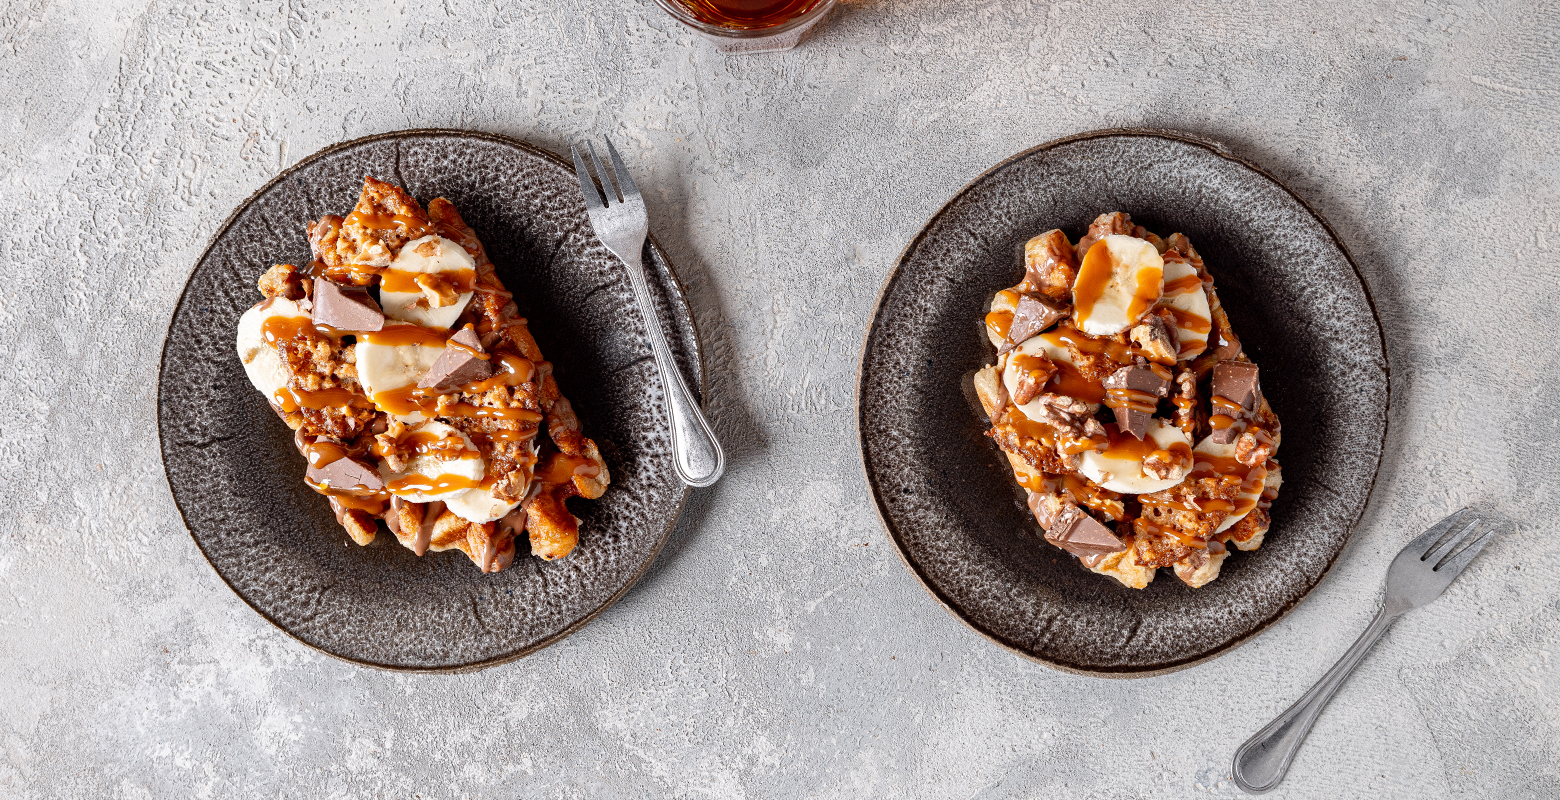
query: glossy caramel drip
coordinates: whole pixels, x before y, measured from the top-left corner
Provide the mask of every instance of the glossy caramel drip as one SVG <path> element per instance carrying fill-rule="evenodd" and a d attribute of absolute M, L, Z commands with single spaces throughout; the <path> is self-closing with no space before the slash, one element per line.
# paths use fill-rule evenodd
<path fill-rule="evenodd" d="M 389 496 L 387 492 L 364 496 L 340 493 L 332 493 L 328 496 L 333 497 L 339 504 L 346 508 L 364 511 L 371 516 L 377 517 L 382 515 L 385 511 Z"/>
<path fill-rule="evenodd" d="M 1006 340 L 1009 332 L 1014 314 L 1011 309 L 1016 306 L 1019 297 L 1018 293 L 1012 290 L 1003 290 L 997 293 L 998 300 L 1004 300 L 1008 310 L 993 310 L 985 316 L 985 323 L 988 329 L 999 339 Z"/>
<path fill-rule="evenodd" d="M 1191 447 L 1184 442 L 1176 441 L 1168 448 L 1160 448 L 1152 436 L 1145 435 L 1141 440 L 1122 430 L 1116 424 L 1106 424 L 1106 430 L 1109 443 L 1103 454 L 1107 458 L 1130 460 L 1140 462 L 1153 455 L 1173 465 L 1190 464 L 1194 458 Z"/>
<path fill-rule="evenodd" d="M 435 455 L 444 460 L 465 459 L 480 457 L 480 452 L 466 445 L 465 441 L 458 435 L 442 436 L 429 430 L 417 430 L 402 436 L 396 443 L 398 450 L 406 451 L 418 456 L 427 455 Z"/>
<path fill-rule="evenodd" d="M 458 402 L 448 404 L 439 411 L 439 416 L 459 418 L 485 418 L 509 420 L 525 423 L 539 423 L 544 416 L 540 413 L 529 409 L 517 408 L 495 408 L 475 405 L 468 403 Z"/>
<path fill-rule="evenodd" d="M 573 456 L 559 452 L 551 454 L 543 466 L 535 472 L 534 477 L 544 484 L 551 485 L 571 484 L 576 476 L 586 478 L 596 477 L 600 472 L 600 467 L 593 460 L 580 456 Z"/>
<path fill-rule="evenodd" d="M 436 278 L 459 294 L 472 293 L 476 284 L 476 271 L 471 269 L 441 271 L 437 273 L 414 272 L 396 269 L 392 267 L 383 269 L 380 273 L 380 288 L 384 291 L 404 293 L 421 293 L 422 289 L 418 282 L 419 277 L 424 280 Z"/>
<path fill-rule="evenodd" d="M 1046 479 L 1043 473 L 1027 471 L 1015 471 L 1015 475 L 1020 486 L 1031 491 L 1040 492 L 1048 491 L 1046 484 Z"/>
<path fill-rule="evenodd" d="M 1013 317 L 1013 313 L 1009 311 L 994 311 L 987 314 L 985 318 L 985 323 L 987 327 L 998 339 L 1005 340 L 1011 327 Z"/>
<path fill-rule="evenodd" d="M 1044 355 L 1031 355 L 1013 351 L 1009 357 L 1008 364 L 1017 369 L 1027 372 L 1044 371 L 1049 370 L 1051 363 Z"/>
<path fill-rule="evenodd" d="M 1093 307 L 1102 296 L 1113 275 L 1116 260 L 1107 246 L 1106 240 L 1102 238 L 1091 246 L 1082 260 L 1073 287 L 1074 302 L 1079 324 L 1086 322 Z M 1128 304 L 1127 315 L 1129 319 L 1138 319 L 1159 301 L 1163 290 L 1162 267 L 1139 267 L 1134 277 L 1135 286 L 1133 300 Z"/>
<path fill-rule="evenodd" d="M 355 210 L 343 220 L 343 227 L 355 225 L 370 231 L 386 231 L 403 234 L 409 239 L 417 239 L 435 233 L 424 221 L 407 215 L 376 213 L 365 213 L 360 210 Z"/>
<path fill-rule="evenodd" d="M 1224 414 L 1216 414 L 1209 417 L 1209 427 L 1215 430 L 1222 430 L 1232 427 L 1237 424 L 1238 420 L 1231 416 Z"/>
<path fill-rule="evenodd" d="M 1138 320 L 1158 302 L 1162 295 L 1162 279 L 1163 271 L 1162 267 L 1139 267 L 1136 277 L 1136 290 L 1133 299 L 1128 308 L 1128 317 L 1134 320 Z"/>
<path fill-rule="evenodd" d="M 417 345 L 442 348 L 445 344 L 450 332 L 409 323 L 386 324 L 380 331 L 366 332 L 357 335 L 363 340 L 375 344 L 389 346 L 398 346 Z"/>
<path fill-rule="evenodd" d="M 427 391 L 419 389 L 415 384 L 408 384 L 399 388 L 376 393 L 372 399 L 376 407 L 387 413 L 398 416 L 404 416 L 419 412 L 429 417 L 433 416 L 437 406 L 437 394 L 431 394 Z"/>
<path fill-rule="evenodd" d="M 445 341 L 446 347 L 452 347 L 457 349 L 474 358 L 486 361 L 492 359 L 492 354 L 483 352 L 477 348 L 468 346 L 455 339 L 453 337 Z"/>
<path fill-rule="evenodd" d="M 1044 390 L 1093 403 L 1102 403 L 1106 397 L 1106 391 L 1101 383 L 1087 380 L 1073 365 L 1066 362 L 1054 362 L 1057 368 L 1056 373 L 1048 382 Z"/>
<path fill-rule="evenodd" d="M 1202 317 L 1191 312 L 1172 306 L 1167 305 L 1163 307 L 1171 313 L 1174 317 L 1178 328 L 1188 331 L 1201 334 L 1208 334 L 1212 328 L 1212 322 L 1207 318 Z"/>
<path fill-rule="evenodd" d="M 1131 346 L 1111 338 L 1093 337 L 1070 325 L 1064 323 L 1052 331 L 1042 335 L 1054 344 L 1063 347 L 1070 345 L 1081 353 L 1103 355 L 1120 364 L 1129 365 L 1134 362 L 1134 354 Z"/>
<path fill-rule="evenodd" d="M 1102 237 L 1090 247 L 1082 260 L 1073 285 L 1073 295 L 1077 318 L 1080 325 L 1088 319 L 1090 310 L 1101 297 L 1111 277 L 1113 269 L 1113 261 L 1105 241 Z"/>
<path fill-rule="evenodd" d="M 1092 510 L 1102 513 L 1114 519 L 1121 519 L 1125 513 L 1125 505 L 1115 493 L 1089 483 L 1079 475 L 1069 473 L 1063 476 L 1062 483 L 1064 488 L 1076 501 Z"/>
<path fill-rule="evenodd" d="M 1201 288 L 1202 282 L 1200 276 L 1194 273 L 1194 274 L 1184 276 L 1164 284 L 1163 290 L 1163 294 L 1167 296 L 1187 292 L 1195 288 Z"/>
<path fill-rule="evenodd" d="M 483 485 L 483 481 L 457 476 L 444 474 L 435 479 L 416 473 L 411 473 L 388 483 L 387 487 L 392 493 L 405 494 L 414 492 L 426 494 L 440 494 L 454 490 L 479 488 Z"/>
<path fill-rule="evenodd" d="M 309 465 L 316 468 L 323 467 L 348 456 L 347 452 L 341 445 L 325 440 L 318 440 L 303 446 L 303 453 Z"/>
<path fill-rule="evenodd" d="M 490 378 L 463 386 L 460 390 L 470 394 L 481 394 L 494 388 L 521 385 L 531 382 L 534 377 L 536 367 L 532 362 L 520 356 L 508 353 L 496 353 L 495 373 Z"/>
<path fill-rule="evenodd" d="M 1125 408 L 1151 414 L 1157 409 L 1158 399 L 1155 395 L 1144 392 L 1123 388 L 1113 388 L 1106 391 L 1105 404 L 1114 409 Z"/>
<path fill-rule="evenodd" d="M 273 345 L 281 341 L 289 341 L 302 342 L 321 333 L 309 317 L 289 317 L 273 316 L 265 319 L 260 330 L 266 341 Z"/>
<path fill-rule="evenodd" d="M 1201 513 L 1208 513 L 1232 510 L 1235 506 L 1233 502 L 1220 499 L 1209 499 L 1199 500 L 1195 507 L 1187 503 L 1144 495 L 1139 497 L 1140 503 L 1146 507 L 1164 508 L 1183 511 L 1195 511 Z"/>
<path fill-rule="evenodd" d="M 1012 405 L 1003 421 L 1012 427 L 1018 435 L 1039 441 L 1047 447 L 1053 447 L 1056 439 L 1056 429 L 1049 424 L 1033 420 L 1026 416 L 1020 408 Z"/>
<path fill-rule="evenodd" d="M 1233 414 L 1238 414 L 1243 410 L 1243 406 L 1233 401 L 1218 395 L 1214 395 L 1210 400 L 1211 405 L 1217 408 L 1224 409 Z"/>
<path fill-rule="evenodd" d="M 331 388 L 313 391 L 283 387 L 275 392 L 272 399 L 275 404 L 285 412 L 290 413 L 303 409 L 319 410 L 329 408 L 368 407 L 373 404 L 367 398 L 350 390 L 339 388 Z"/>

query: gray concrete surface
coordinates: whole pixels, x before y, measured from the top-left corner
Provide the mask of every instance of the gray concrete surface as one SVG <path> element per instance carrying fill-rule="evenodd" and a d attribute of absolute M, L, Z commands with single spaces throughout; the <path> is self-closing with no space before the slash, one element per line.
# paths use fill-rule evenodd
<path fill-rule="evenodd" d="M 0 797 L 620 798 L 1159 798 L 1240 795 L 1227 776 L 1232 749 L 1307 688 L 1366 624 L 1387 561 L 1414 531 L 1453 508 L 1474 501 L 1521 523 L 1440 600 L 1399 623 L 1322 717 L 1276 798 L 1560 797 L 1560 541 L 1556 540 L 1560 269 L 1560 6 L 1465 0 L 1200 4 L 865 1 L 848 3 L 803 49 L 779 56 L 721 57 L 643 0 L 426 2 L 9 0 L 0 4 L 0 345 L 0 480 Z M 167 318 L 193 261 L 227 212 L 280 168 L 340 139 L 422 125 L 476 127 L 557 147 L 579 131 L 616 131 L 647 190 L 654 226 L 689 284 L 716 368 L 714 417 L 734 456 L 727 480 L 696 499 L 654 571 L 620 604 L 565 643 L 515 664 L 452 678 L 364 671 L 314 653 L 271 627 L 225 588 L 186 536 L 161 473 L 154 421 L 156 363 Z M 1395 368 L 1392 432 L 1380 483 L 1360 533 L 1334 572 L 1294 615 L 1226 658 L 1164 678 L 1111 683 L 1059 674 L 995 648 L 939 609 L 899 563 L 869 506 L 855 456 L 851 390 L 863 325 L 883 276 L 920 223 L 990 163 L 1052 137 L 1116 125 L 1172 126 L 1218 138 L 1287 180 L 1331 221 L 1359 259 L 1380 305 Z"/>

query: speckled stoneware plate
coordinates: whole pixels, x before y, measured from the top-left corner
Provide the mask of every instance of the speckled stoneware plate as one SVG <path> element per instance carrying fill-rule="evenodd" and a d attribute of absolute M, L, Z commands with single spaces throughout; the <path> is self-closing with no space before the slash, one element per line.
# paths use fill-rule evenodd
<path fill-rule="evenodd" d="M 1101 131 L 1052 142 L 1011 158 L 978 178 L 947 203 L 913 239 L 884 285 L 864 347 L 858 390 L 858 421 L 864 467 L 881 517 L 910 570 L 949 611 L 985 636 L 1023 655 L 1067 671 L 1114 677 L 1144 676 L 1184 668 L 1228 651 L 1292 610 L 1317 584 L 1344 546 L 1365 507 L 1379 464 L 1387 425 L 1388 369 L 1384 340 L 1368 289 L 1346 251 L 1324 221 L 1274 178 L 1212 144 L 1170 132 Z M 1273 525 L 1260 551 L 1232 553 L 1216 582 L 1191 590 L 1164 569 L 1146 590 L 1136 591 L 1083 569 L 1072 557 L 1045 542 L 1001 453 L 984 435 L 986 421 L 973 394 L 971 374 L 995 356 L 981 325 L 992 293 L 1017 283 L 1023 272 L 1019 248 L 1033 235 L 1059 226 L 1076 241 L 1096 214 L 1121 209 L 1154 232 L 1184 232 L 1205 258 L 1238 334 L 1262 369 L 1263 390 L 1283 421 L 1284 487 L 1272 510 Z"/>
<path fill-rule="evenodd" d="M 571 634 L 621 597 L 647 569 L 669 536 L 688 491 L 674 473 L 661 390 L 624 268 L 593 236 L 572 168 L 552 154 L 510 138 L 462 131 L 419 130 L 374 136 L 333 146 L 286 170 L 236 209 L 199 260 L 173 314 L 164 348 L 159 390 L 159 425 L 164 466 L 176 502 L 199 549 L 238 595 L 281 629 L 327 653 L 368 666 L 434 672 L 479 668 L 523 656 Z M 240 314 L 261 299 L 254 282 L 274 262 L 307 263 L 306 222 L 327 213 L 344 214 L 354 206 L 365 174 L 393 181 L 424 202 L 447 196 L 478 234 L 555 370 L 556 379 L 609 463 L 612 485 L 600 500 L 570 500 L 570 508 L 583 520 L 579 547 L 567 558 L 548 563 L 528 556 L 524 542 L 511 568 L 485 576 L 458 550 L 416 557 L 384 529 L 367 548 L 350 543 L 323 499 L 302 483 L 305 464 L 291 443 L 291 433 L 250 384 L 233 348 Z M 689 307 L 664 252 L 651 240 L 644 256 L 671 346 L 692 386 L 703 386 L 703 364 Z"/>

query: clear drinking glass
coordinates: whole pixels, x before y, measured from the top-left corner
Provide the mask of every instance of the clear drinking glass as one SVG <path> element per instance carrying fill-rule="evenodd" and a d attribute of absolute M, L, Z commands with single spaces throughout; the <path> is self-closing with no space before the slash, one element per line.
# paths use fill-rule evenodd
<path fill-rule="evenodd" d="M 777 52 L 791 49 L 799 44 L 836 4 L 839 0 L 655 0 L 659 5 L 678 21 L 694 29 L 712 41 L 719 51 L 730 54 Z"/>

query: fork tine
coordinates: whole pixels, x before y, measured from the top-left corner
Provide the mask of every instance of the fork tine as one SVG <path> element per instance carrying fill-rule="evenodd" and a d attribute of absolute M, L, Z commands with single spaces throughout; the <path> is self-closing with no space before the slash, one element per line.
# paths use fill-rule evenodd
<path fill-rule="evenodd" d="M 577 148 L 571 145 L 571 152 L 577 175 L 588 211 L 592 212 L 602 209 L 605 205 L 585 164 Z"/>
<path fill-rule="evenodd" d="M 1413 540 L 1403 548 L 1403 552 L 1410 552 L 1422 560 L 1426 552 L 1449 530 L 1462 519 L 1471 512 L 1471 508 L 1463 508 L 1437 523 Z"/>
<path fill-rule="evenodd" d="M 607 136 L 601 137 L 605 143 L 614 171 L 614 178 L 623 196 L 625 202 L 641 200 L 641 195 L 628 170 L 615 147 Z"/>
<path fill-rule="evenodd" d="M 622 193 L 618 187 L 622 180 L 608 170 L 599 156 L 592 142 L 587 141 L 586 145 L 601 181 L 603 190 L 607 196 L 608 205 L 614 205 L 620 202 Z"/>
<path fill-rule="evenodd" d="M 1474 517 L 1465 525 L 1459 525 L 1460 529 L 1446 540 L 1424 555 L 1420 560 L 1433 564 L 1437 564 L 1448 554 L 1465 541 L 1477 531 L 1483 523 L 1483 519 Z"/>
<path fill-rule="evenodd" d="M 1478 554 L 1489 542 L 1497 532 L 1500 526 L 1492 525 L 1482 532 L 1482 534 L 1461 551 L 1450 557 L 1443 563 L 1436 565 L 1435 570 L 1438 575 L 1444 575 L 1446 580 L 1450 580 L 1456 577 Z"/>

